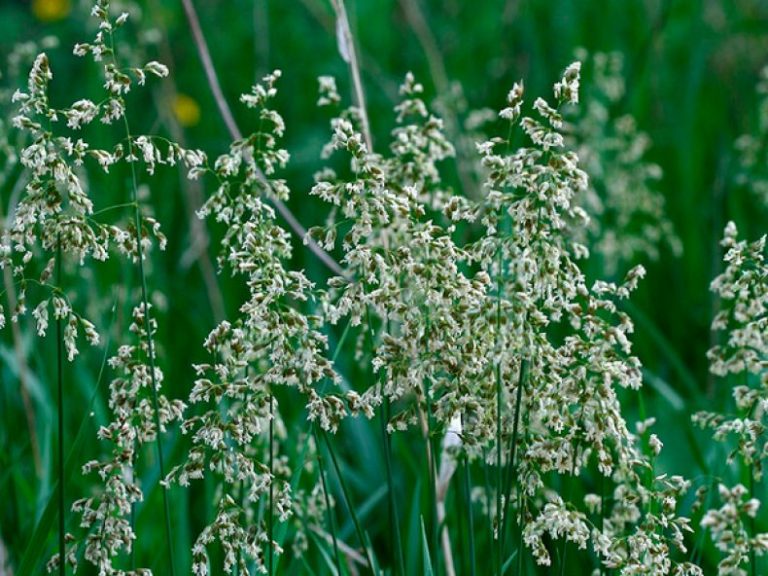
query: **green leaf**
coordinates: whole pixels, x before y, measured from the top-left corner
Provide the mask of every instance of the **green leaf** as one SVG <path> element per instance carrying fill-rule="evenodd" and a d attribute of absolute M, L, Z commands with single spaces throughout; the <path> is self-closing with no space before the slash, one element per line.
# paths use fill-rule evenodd
<path fill-rule="evenodd" d="M 423 515 L 421 517 L 422 550 L 423 568 L 423 576 L 433 576 L 434 572 L 433 571 L 429 548 L 428 540 L 425 527 Z"/>

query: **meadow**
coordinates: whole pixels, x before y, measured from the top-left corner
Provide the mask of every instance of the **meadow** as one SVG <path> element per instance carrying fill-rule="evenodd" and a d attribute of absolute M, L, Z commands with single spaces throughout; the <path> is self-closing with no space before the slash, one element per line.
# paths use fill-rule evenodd
<path fill-rule="evenodd" d="M 458 0 L 230 0 L 5 0 L 0 12 L 0 575 L 69 574 L 561 575 L 768 575 L 768 517 L 763 463 L 768 457 L 768 265 L 765 261 L 768 206 L 768 6 L 757 0 L 462 1 Z"/>

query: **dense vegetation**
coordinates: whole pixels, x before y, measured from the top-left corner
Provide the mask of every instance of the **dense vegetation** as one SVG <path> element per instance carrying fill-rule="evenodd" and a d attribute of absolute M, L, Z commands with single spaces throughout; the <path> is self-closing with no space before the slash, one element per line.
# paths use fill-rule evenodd
<path fill-rule="evenodd" d="M 4 274 L 0 298 L 0 574 L 74 573 L 153 574 L 765 574 L 768 522 L 764 505 L 768 391 L 768 275 L 764 239 L 768 194 L 768 10 L 760 2 L 695 0 L 548 2 L 371 1 L 211 2 L 34 0 L 0 5 L 0 268 Z"/>

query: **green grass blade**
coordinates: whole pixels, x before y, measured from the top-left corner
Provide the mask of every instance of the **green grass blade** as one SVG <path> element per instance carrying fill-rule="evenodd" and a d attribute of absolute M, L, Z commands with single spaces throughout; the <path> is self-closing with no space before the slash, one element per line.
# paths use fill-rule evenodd
<path fill-rule="evenodd" d="M 434 572 L 430 555 L 428 538 L 427 538 L 423 515 L 421 518 L 422 550 L 423 574 L 425 576 L 434 576 Z"/>
<path fill-rule="evenodd" d="M 512 553 L 512 554 L 504 563 L 502 567 L 502 575 L 506 573 L 509 568 L 511 567 L 513 562 L 517 556 L 518 552 L 517 550 Z"/>
<path fill-rule="evenodd" d="M 377 574 L 374 570 L 370 551 L 366 543 L 366 539 L 359 521 L 358 516 L 352 503 L 350 495 L 335 453 L 326 432 L 322 430 L 322 434 L 329 452 L 333 466 L 337 476 L 347 508 L 352 518 L 360 544 L 364 548 L 365 552 L 366 561 L 369 569 L 372 574 Z"/>
<path fill-rule="evenodd" d="M 340 566 L 338 563 L 338 558 L 335 562 L 327 550 L 327 544 L 322 541 L 314 532 L 308 530 L 309 535 L 315 543 L 321 555 L 328 570 L 335 576 L 341 576 L 341 571 Z M 334 552 L 338 555 L 338 551 Z M 333 545 L 336 545 L 335 541 Z"/>

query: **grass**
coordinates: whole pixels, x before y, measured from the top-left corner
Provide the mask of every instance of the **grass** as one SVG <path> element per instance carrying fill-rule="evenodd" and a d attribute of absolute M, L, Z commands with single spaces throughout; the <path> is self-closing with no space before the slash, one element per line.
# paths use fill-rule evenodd
<path fill-rule="evenodd" d="M 632 113 L 654 142 L 650 155 L 665 171 L 660 187 L 685 251 L 679 260 L 666 252 L 658 262 L 647 263 L 648 275 L 626 309 L 638 327 L 632 341 L 647 373 L 643 392 L 623 394 L 629 421 L 638 420 L 643 406 L 658 419 L 659 433 L 666 445 L 656 468 L 693 477 L 710 477 L 721 454 L 703 434 L 681 420 L 704 406 L 727 407 L 728 395 L 708 378 L 705 353 L 710 344 L 709 326 L 714 303 L 707 287 L 720 265 L 718 241 L 725 220 L 735 219 L 746 236 L 756 237 L 765 232 L 766 211 L 750 195 L 730 183 L 730 141 L 753 123 L 757 69 L 768 60 L 768 13 L 760 3 L 726 3 L 698 0 L 647 2 L 564 2 L 556 9 L 544 1 L 477 3 L 420 1 L 423 21 L 394 0 L 345 3 L 360 65 L 361 78 L 352 80 L 336 44 L 333 5 L 317 0 L 290 3 L 236 2 L 195 4 L 220 76 L 222 97 L 232 103 L 267 69 L 282 68 L 280 107 L 288 127 L 286 147 L 294 154 L 286 176 L 294 192 L 288 206 L 304 227 L 323 224 L 328 209 L 308 193 L 328 123 L 314 107 L 316 75 L 336 74 L 343 92 L 365 95 L 373 145 L 386 142 L 397 85 L 407 69 L 426 85 L 428 99 L 439 96 L 436 87 L 458 80 L 468 107 L 501 106 L 512 82 L 524 77 L 529 94 L 546 94 L 576 47 L 624 53 L 628 66 L 628 96 L 611 113 Z M 74 470 L 99 452 L 90 439 L 108 415 L 102 390 L 94 403 L 94 425 L 89 424 L 86 396 L 100 382 L 105 350 L 84 351 L 76 369 L 54 361 L 49 346 L 25 340 L 28 388 L 41 465 L 35 467 L 35 445 L 28 438 L 29 410 L 19 393 L 20 366 L 13 356 L 14 338 L 8 329 L 2 332 L 3 365 L 0 369 L 4 423 L 0 428 L 0 444 L 10 447 L 0 475 L 0 491 L 9 496 L 0 508 L 0 538 L 16 575 L 35 574 L 70 520 L 67 510 L 75 494 L 88 494 L 88 485 Z M 318 440 L 318 461 L 325 499 L 344 503 L 326 515 L 330 541 L 313 535 L 305 562 L 317 573 L 350 573 L 342 543 L 364 553 L 365 569 L 373 573 L 377 562 L 392 574 L 445 573 L 435 509 L 436 432 L 427 420 L 429 451 L 419 431 L 382 437 L 378 423 L 346 422 L 336 437 Z M 208 289 L 201 265 L 179 266 L 192 234 L 185 195 L 173 170 L 163 167 L 146 180 L 153 192 L 146 202 L 169 236 L 169 251 L 152 254 L 145 270 L 130 271 L 114 262 L 81 270 L 67 263 L 57 269 L 71 282 L 67 292 L 103 311 L 113 303 L 113 290 L 137 273 L 145 306 L 152 302 L 161 327 L 149 351 L 168 375 L 164 391 L 171 398 L 185 398 L 194 378 L 189 360 L 202 361 L 200 344 L 213 324 L 213 311 L 200 305 Z M 506 443 L 499 437 L 493 467 L 459 466 L 448 501 L 457 503 L 447 518 L 452 539 L 464 550 L 458 573 L 535 573 L 526 554 L 517 554 L 522 526 L 507 510 L 517 481 L 500 466 L 504 450 L 513 463 L 521 427 L 519 403 L 502 407 L 515 422 L 515 435 Z M 144 483 L 150 496 L 137 510 L 136 563 L 153 565 L 157 573 L 187 573 L 186 561 L 179 559 L 212 511 L 200 493 L 153 488 L 188 442 L 182 437 L 158 442 Z M 198 124 L 182 128 L 191 146 L 222 152 L 229 138 L 198 63 L 194 43 L 179 3 L 141 2 L 146 21 L 155 22 L 170 44 L 177 90 L 191 96 L 204 112 Z M 70 44 L 85 36 L 86 11 L 76 3 L 67 19 L 48 23 L 34 19 L 26 3 L 9 2 L 0 7 L 0 54 L 19 41 L 52 33 L 60 38 L 60 48 L 49 51 L 56 72 L 53 99 L 63 103 L 99 88 L 91 67 L 69 58 Z M 371 382 L 371 372 L 354 359 L 355 329 L 339 325 L 328 330 L 329 340 L 338 342 L 336 363 L 349 386 Z M 130 106 L 147 114 L 131 114 L 132 131 L 171 130 L 146 94 L 131 95 Z M 501 537 L 496 543 L 472 491 L 487 484 L 497 487 Z M 322 286 L 331 272 L 295 238 L 291 265 Z M 125 200 L 105 176 L 95 173 L 89 182 L 101 211 Z M 229 318 L 245 293 L 234 279 L 217 276 Z M 708 539 L 696 539 L 695 554 L 712 571 L 718 556 Z M 300 561 L 269 556 L 270 573 L 301 573 Z M 24 175 L 21 170 L 0 182 L 4 212 Z M 245 129 L 259 120 L 233 105 L 233 122 Z M 307 428 L 296 409 L 287 420 L 290 435 Z M 448 166 L 456 190 L 468 188 L 459 165 Z M 551 573 L 559 573 L 577 557 L 570 545 Z M 281 544 L 291 536 L 270 520 L 269 537 Z M 141 214 L 136 199 L 123 207 L 133 208 L 137 231 L 141 229 Z M 117 317 L 111 335 L 125 334 L 126 321 Z M 94 127 L 93 140 L 109 140 L 108 129 Z M 124 167 L 116 167 L 117 176 L 130 183 L 134 176 Z M 308 487 L 311 476 L 296 477 L 296 487 Z M 35 330 L 24 318 L 19 325 L 24 335 Z M 211 229 L 211 244 L 216 245 L 222 230 Z M 602 272 L 594 265 L 587 273 L 597 279 Z M 460 103 L 454 105 L 459 121 L 465 114 Z M 758 517 L 755 529 L 765 529 L 765 518 Z M 49 420 L 56 415 L 56 435 Z"/>

